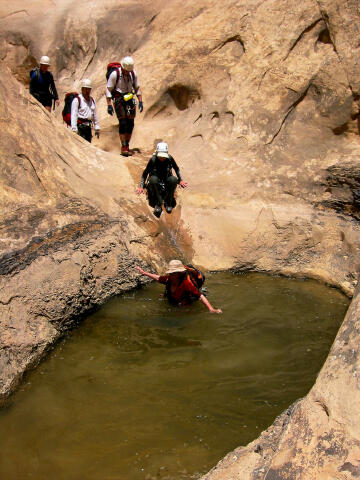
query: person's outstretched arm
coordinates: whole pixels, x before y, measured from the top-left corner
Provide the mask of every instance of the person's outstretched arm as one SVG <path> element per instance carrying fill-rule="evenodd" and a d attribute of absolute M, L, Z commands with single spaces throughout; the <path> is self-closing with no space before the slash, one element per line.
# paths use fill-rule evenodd
<path fill-rule="evenodd" d="M 151 278 L 156 281 L 158 281 L 160 277 L 159 275 L 153 274 L 149 272 L 144 271 L 141 267 L 137 266 L 134 267 L 143 275 L 145 275 Z"/>
<path fill-rule="evenodd" d="M 200 300 L 208 309 L 210 313 L 218 313 L 218 314 L 222 313 L 222 310 L 220 309 L 216 309 L 212 307 L 212 306 L 206 297 L 202 294 L 201 293 Z"/>
<path fill-rule="evenodd" d="M 145 183 L 147 178 L 150 173 L 152 165 L 152 158 L 151 158 L 148 163 L 142 174 L 142 175 L 139 187 L 137 188 L 136 193 L 139 195 L 145 192 Z"/>

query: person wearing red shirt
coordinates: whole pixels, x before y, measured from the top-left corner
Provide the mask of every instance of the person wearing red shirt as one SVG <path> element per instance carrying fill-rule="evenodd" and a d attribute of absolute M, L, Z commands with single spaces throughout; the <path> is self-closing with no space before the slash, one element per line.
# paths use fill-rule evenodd
<path fill-rule="evenodd" d="M 214 309 L 208 300 L 199 290 L 192 281 L 188 272 L 180 260 L 171 260 L 168 265 L 168 268 L 165 275 L 160 276 L 143 270 L 140 266 L 134 267 L 143 275 L 145 275 L 166 286 L 166 296 L 171 303 L 178 305 L 188 305 L 193 301 L 199 299 L 208 309 L 210 313 L 222 313 L 222 309 Z"/>

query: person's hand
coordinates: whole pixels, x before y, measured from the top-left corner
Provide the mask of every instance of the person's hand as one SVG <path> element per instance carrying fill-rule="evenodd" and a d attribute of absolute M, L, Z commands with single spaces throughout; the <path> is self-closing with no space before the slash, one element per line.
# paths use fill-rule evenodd
<path fill-rule="evenodd" d="M 179 186 L 182 188 L 186 188 L 188 185 L 188 183 L 182 180 L 182 181 L 179 182 Z"/>
<path fill-rule="evenodd" d="M 141 101 L 139 101 L 139 110 L 141 114 L 143 111 L 143 102 Z"/>
<path fill-rule="evenodd" d="M 60 102 L 58 101 L 60 100 L 56 100 L 55 103 L 55 107 L 58 107 Z"/>
<path fill-rule="evenodd" d="M 138 195 L 142 195 L 140 194 L 144 193 L 144 191 L 145 189 L 141 187 L 138 187 L 136 191 L 137 196 Z"/>
<path fill-rule="evenodd" d="M 107 110 L 108 114 L 112 116 L 114 114 L 114 110 L 112 105 L 108 105 Z"/>
<path fill-rule="evenodd" d="M 77 128 L 73 128 L 70 130 L 74 133 L 78 133 L 78 129 Z"/>
<path fill-rule="evenodd" d="M 223 313 L 221 309 L 216 309 L 212 308 L 214 309 L 210 310 L 210 313 L 215 313 L 219 314 Z"/>
<path fill-rule="evenodd" d="M 99 130 L 95 130 L 95 135 L 99 140 L 100 134 L 100 130 L 98 129 Z"/>

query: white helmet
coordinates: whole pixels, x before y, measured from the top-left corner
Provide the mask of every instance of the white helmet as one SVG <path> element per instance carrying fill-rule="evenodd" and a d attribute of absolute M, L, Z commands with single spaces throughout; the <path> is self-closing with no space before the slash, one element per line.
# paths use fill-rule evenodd
<path fill-rule="evenodd" d="M 48 56 L 42 56 L 40 60 L 40 65 L 49 65 L 50 67 L 50 60 Z"/>
<path fill-rule="evenodd" d="M 164 142 L 161 142 L 157 144 L 156 151 L 157 156 L 160 157 L 169 158 L 168 151 L 168 144 Z"/>
<path fill-rule="evenodd" d="M 92 87 L 91 80 L 89 79 L 83 79 L 82 81 L 81 88 L 87 88 L 91 89 Z"/>
<path fill-rule="evenodd" d="M 134 68 L 134 61 L 132 57 L 128 56 L 125 56 L 121 61 L 121 65 L 124 70 L 128 71 L 132 71 Z"/>

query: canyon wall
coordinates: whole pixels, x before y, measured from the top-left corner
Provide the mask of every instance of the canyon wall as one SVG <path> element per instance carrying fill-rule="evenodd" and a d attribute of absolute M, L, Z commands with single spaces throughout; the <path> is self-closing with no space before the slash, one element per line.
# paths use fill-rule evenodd
<path fill-rule="evenodd" d="M 360 13 L 357 1 L 324 0 L 212 1 L 103 1 L 37 0 L 30 4 L 17 0 L 0 7 L 0 159 L 1 163 L 0 312 L 0 397 L 5 398 L 18 385 L 24 371 L 37 363 L 47 349 L 82 316 L 120 292 L 137 286 L 140 280 L 134 266 L 137 262 L 159 272 L 167 260 L 176 256 L 207 269 L 248 270 L 315 278 L 354 294 L 358 280 L 360 171 L 359 167 Z M 359 478 L 357 413 L 358 295 L 313 390 L 274 423 L 255 443 L 230 455 L 208 478 Z M 79 90 L 81 78 L 91 78 L 100 119 L 101 137 L 89 145 L 62 125 L 60 109 L 50 115 L 28 92 L 28 73 L 42 54 L 49 54 L 61 100 L 67 91 Z M 107 115 L 104 94 L 106 64 L 128 54 L 133 55 L 143 92 L 145 110 L 137 116 L 131 147 L 137 152 L 127 159 L 121 157 L 115 118 Z M 178 205 L 171 216 L 164 213 L 159 221 L 154 218 L 144 199 L 133 194 L 155 143 L 166 140 L 190 187 L 177 194 Z"/>

